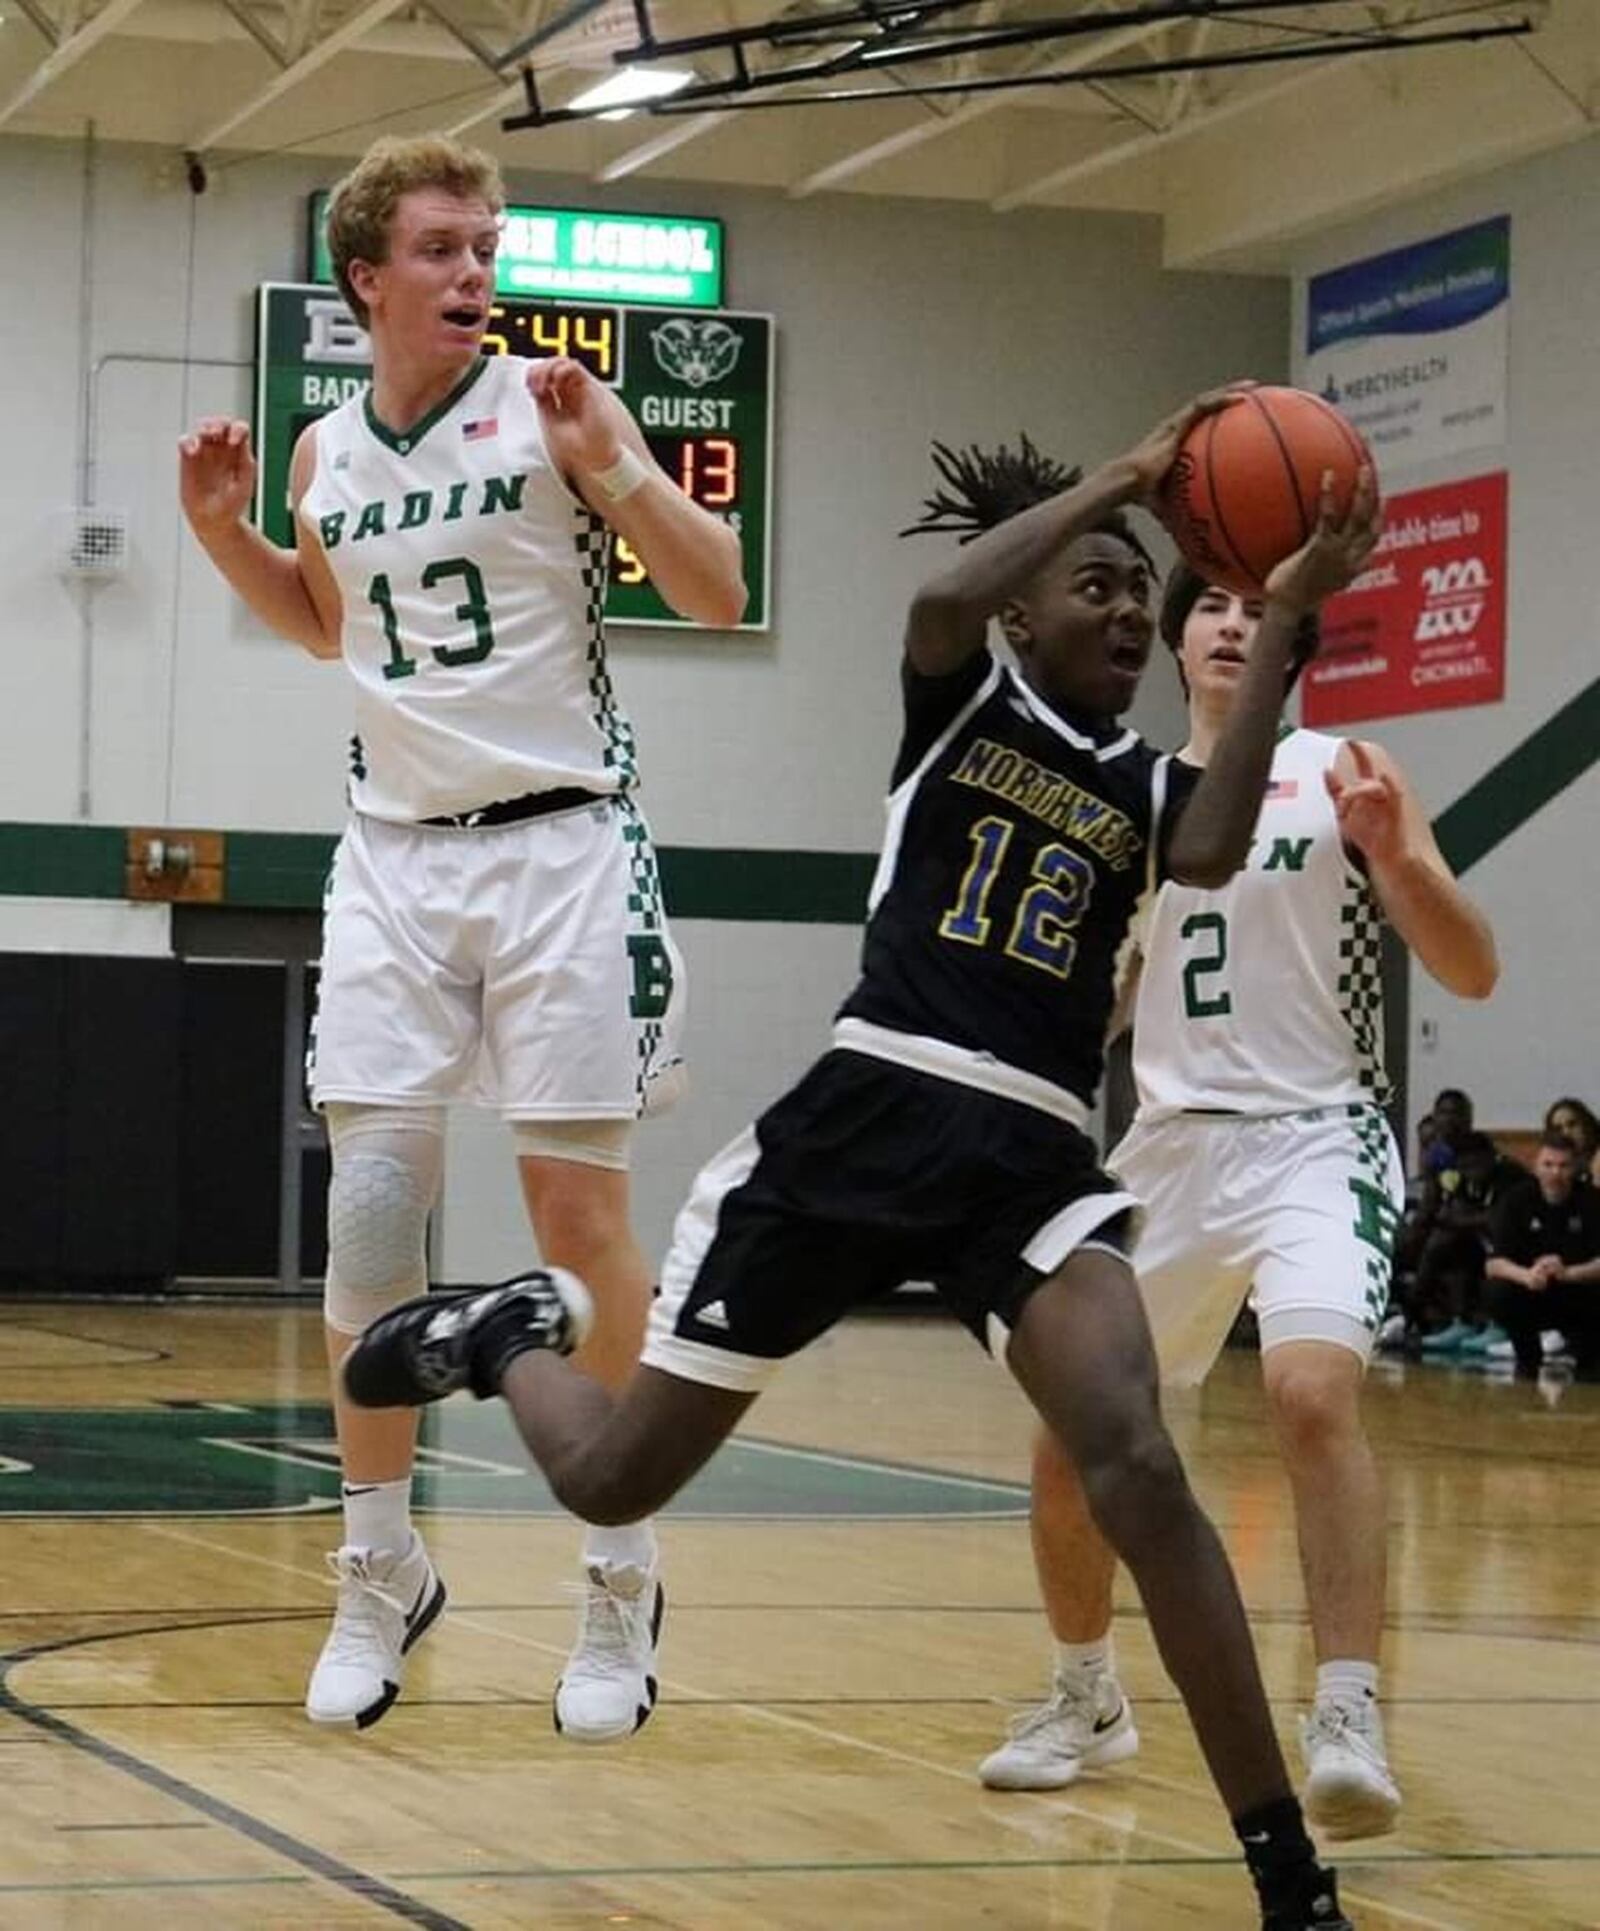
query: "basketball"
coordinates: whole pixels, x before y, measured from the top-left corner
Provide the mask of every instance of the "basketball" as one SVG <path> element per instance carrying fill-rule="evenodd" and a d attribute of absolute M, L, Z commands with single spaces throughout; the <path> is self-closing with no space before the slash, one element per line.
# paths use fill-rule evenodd
<path fill-rule="evenodd" d="M 1316 526 L 1323 476 L 1331 471 L 1336 513 L 1346 514 L 1361 465 L 1372 466 L 1372 456 L 1363 438 L 1336 409 L 1315 395 L 1295 388 L 1266 386 L 1244 391 L 1238 400 L 1196 422 L 1183 441 L 1162 489 L 1161 516 L 1187 563 L 1203 577 L 1242 594 L 1259 594 L 1272 567 L 1304 545 Z"/>

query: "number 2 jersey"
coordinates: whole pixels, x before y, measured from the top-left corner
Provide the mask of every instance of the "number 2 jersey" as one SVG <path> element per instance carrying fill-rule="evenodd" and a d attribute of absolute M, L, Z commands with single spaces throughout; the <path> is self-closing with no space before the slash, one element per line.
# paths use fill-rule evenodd
<path fill-rule="evenodd" d="M 930 678 L 904 667 L 906 726 L 888 802 L 887 836 L 871 891 L 860 981 L 839 1010 L 834 1043 L 1042 1108 L 1081 1125 L 1099 1083 L 1119 964 L 1137 907 L 1161 879 L 1169 834 L 1198 774 L 1158 754 L 1119 723 L 1075 721 L 1057 713 L 1012 670 L 984 652 L 948 677 Z"/>
<path fill-rule="evenodd" d="M 1369 881 L 1345 847 L 1325 782 L 1342 740 L 1296 729 L 1279 739 L 1247 863 L 1224 887 L 1209 891 L 1168 883 L 1155 901 L 1140 941 L 1145 955 L 1134 1019 L 1134 1071 L 1142 1123 L 1189 1111 L 1273 1115 L 1386 1100 L 1380 967 L 1381 916 Z"/>
<path fill-rule="evenodd" d="M 605 525 L 569 488 L 547 452 L 524 358 L 479 358 L 436 409 L 401 434 L 376 419 L 368 390 L 315 423 L 316 467 L 299 514 L 321 542 L 343 603 L 342 652 L 357 687 L 350 795 L 355 809 L 382 819 L 411 823 L 566 786 L 603 794 L 629 790 L 636 778 L 634 733 L 617 704 L 607 665 L 603 626 L 609 535 Z"/>

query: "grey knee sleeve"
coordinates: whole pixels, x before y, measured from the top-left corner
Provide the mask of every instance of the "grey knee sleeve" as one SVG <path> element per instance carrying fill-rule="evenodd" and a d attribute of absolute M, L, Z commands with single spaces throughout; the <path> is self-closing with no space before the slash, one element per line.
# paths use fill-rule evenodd
<path fill-rule="evenodd" d="M 442 1174 L 443 1116 L 439 1111 L 340 1105 L 329 1109 L 332 1172 L 328 1200 L 329 1255 L 324 1302 L 326 1324 L 340 1333 L 357 1334 L 389 1308 L 427 1289 L 426 1228 Z"/>

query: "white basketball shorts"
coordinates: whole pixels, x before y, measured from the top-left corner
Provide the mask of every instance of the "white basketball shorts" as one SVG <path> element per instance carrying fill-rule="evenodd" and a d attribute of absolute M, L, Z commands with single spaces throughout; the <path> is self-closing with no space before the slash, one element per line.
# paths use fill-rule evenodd
<path fill-rule="evenodd" d="M 1403 1209 L 1403 1177 L 1399 1155 L 1381 1108 L 1359 1104 L 1267 1117 L 1187 1114 L 1133 1127 L 1107 1160 L 1108 1169 L 1147 1207 L 1145 1223 L 1132 1257 L 1151 1325 L 1164 1383 L 1196 1386 L 1214 1363 L 1247 1294 L 1258 1319 L 1262 1352 L 1291 1340 L 1314 1340 L 1340 1345 L 1367 1359 L 1387 1306 L 1394 1239 Z"/>
<path fill-rule="evenodd" d="M 319 1000 L 307 1057 L 313 1103 L 434 1105 L 460 1099 L 495 1108 L 509 1121 L 636 1119 L 681 1068 L 684 967 L 667 930 L 654 849 L 637 808 L 624 797 L 501 826 L 465 828 L 404 825 L 355 814 L 337 847 L 327 890 Z"/>

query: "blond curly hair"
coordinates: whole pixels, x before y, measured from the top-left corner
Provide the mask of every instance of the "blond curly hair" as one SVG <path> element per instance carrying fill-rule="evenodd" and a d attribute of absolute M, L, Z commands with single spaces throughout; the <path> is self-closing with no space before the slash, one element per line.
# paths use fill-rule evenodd
<path fill-rule="evenodd" d="M 437 189 L 458 198 L 480 200 L 498 217 L 505 205 L 505 192 L 496 161 L 488 154 L 437 134 L 412 137 L 386 136 L 373 143 L 356 167 L 332 189 L 327 214 L 327 237 L 335 280 L 360 325 L 369 326 L 369 312 L 350 282 L 349 268 L 357 259 L 376 264 L 388 259 L 390 225 L 402 196 L 418 189 Z"/>

